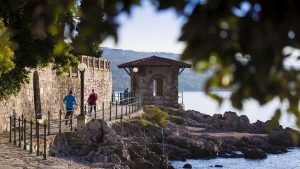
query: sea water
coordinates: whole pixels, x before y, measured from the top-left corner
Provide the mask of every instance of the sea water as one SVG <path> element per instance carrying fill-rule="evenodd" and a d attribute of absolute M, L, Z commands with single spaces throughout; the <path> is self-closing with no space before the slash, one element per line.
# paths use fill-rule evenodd
<path fill-rule="evenodd" d="M 216 114 L 214 113 L 222 114 L 226 111 L 233 111 L 240 115 L 247 115 L 251 123 L 252 123 L 258 120 L 265 121 L 271 119 L 276 109 L 279 108 L 284 112 L 279 122 L 285 127 L 297 128 L 295 125 L 295 118 L 293 115 L 289 115 L 284 111 L 287 105 L 286 103 L 280 103 L 279 99 L 275 98 L 269 103 L 265 105 L 259 105 L 257 101 L 253 100 L 247 100 L 244 102 L 244 106 L 242 110 L 238 110 L 232 107 L 229 99 L 231 92 L 215 92 L 224 98 L 224 102 L 220 107 L 217 102 L 206 96 L 204 92 L 183 92 L 183 101 L 180 96 L 179 102 L 183 102 L 186 110 L 194 110 L 211 115 Z M 296 148 L 297 149 L 292 149 L 287 153 L 276 155 L 268 155 L 267 159 L 259 160 L 250 160 L 242 158 L 218 158 L 206 160 L 198 160 L 176 161 L 172 161 L 172 165 L 177 169 L 180 169 L 186 162 L 192 165 L 194 169 L 200 169 L 213 168 L 217 165 L 221 165 L 225 168 L 232 169 L 240 169 L 244 168 L 255 169 L 269 169 L 267 168 L 276 169 L 300 169 L 300 149 Z"/>
<path fill-rule="evenodd" d="M 193 169 L 208 169 L 215 168 L 215 165 L 220 165 L 224 166 L 221 168 L 230 169 L 299 169 L 300 167 L 300 149 L 292 149 L 287 153 L 276 155 L 268 155 L 267 159 L 259 160 L 252 160 L 241 158 L 219 158 L 204 160 L 198 160 L 176 161 L 172 161 L 172 165 L 177 169 L 181 169 L 184 164 L 188 163 L 192 165 Z"/>

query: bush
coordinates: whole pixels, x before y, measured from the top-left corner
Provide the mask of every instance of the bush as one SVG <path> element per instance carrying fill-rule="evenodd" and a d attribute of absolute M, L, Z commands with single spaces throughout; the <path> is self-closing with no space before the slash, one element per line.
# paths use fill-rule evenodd
<path fill-rule="evenodd" d="M 144 118 L 149 121 L 159 126 L 161 126 L 165 127 L 167 125 L 169 116 L 167 112 L 163 111 L 158 107 L 153 105 L 149 105 L 151 106 L 145 106 L 145 111 L 146 113 L 144 114 Z"/>
<path fill-rule="evenodd" d="M 184 122 L 184 118 L 177 116 L 170 115 L 170 120 L 179 125 L 183 124 Z"/>

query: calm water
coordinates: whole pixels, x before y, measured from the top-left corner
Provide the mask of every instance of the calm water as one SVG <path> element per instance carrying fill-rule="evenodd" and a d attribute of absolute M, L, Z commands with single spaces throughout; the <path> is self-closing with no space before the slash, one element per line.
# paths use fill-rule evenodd
<path fill-rule="evenodd" d="M 255 122 L 257 120 L 265 121 L 270 119 L 273 114 L 275 109 L 280 108 L 284 109 L 285 105 L 281 105 L 278 99 L 274 99 L 271 103 L 263 106 L 259 106 L 257 102 L 253 100 L 247 100 L 244 104 L 244 109 L 240 111 L 233 108 L 228 99 L 230 92 L 216 92 L 220 95 L 225 98 L 224 104 L 220 106 L 214 101 L 208 97 L 202 92 L 184 92 L 183 97 L 183 101 L 186 109 L 196 110 L 211 115 L 217 113 L 223 114 L 226 111 L 235 111 L 240 115 L 244 114 L 248 116 L 251 122 Z M 225 168 L 232 169 L 239 169 L 243 168 L 256 169 L 269 169 L 267 168 L 276 169 L 300 169 L 300 149 L 292 149 L 288 153 L 277 155 L 268 155 L 267 159 L 261 160 L 249 160 L 242 158 L 219 158 L 207 160 L 197 160 L 177 161 L 173 161 L 172 164 L 176 169 L 180 169 L 186 163 L 191 163 L 194 169 L 200 169 L 213 168 L 209 166 L 221 165 Z M 283 126 L 287 126 L 295 128 L 295 118 L 292 116 L 285 115 L 281 118 L 280 122 Z M 178 100 L 181 102 L 181 99 Z"/>
<path fill-rule="evenodd" d="M 233 159 L 225 158 L 219 158 L 207 160 L 190 160 L 183 162 L 185 161 L 176 161 L 172 162 L 172 165 L 177 169 L 181 169 L 184 164 L 187 163 L 191 164 L 193 167 L 193 169 L 209 169 L 213 168 L 209 166 L 221 165 L 224 167 L 222 168 L 231 169 L 284 169 L 299 169 L 300 167 L 300 149 L 294 149 L 287 153 L 278 155 L 268 155 L 267 159 L 259 160 L 249 160 L 242 158 L 231 158 Z"/>

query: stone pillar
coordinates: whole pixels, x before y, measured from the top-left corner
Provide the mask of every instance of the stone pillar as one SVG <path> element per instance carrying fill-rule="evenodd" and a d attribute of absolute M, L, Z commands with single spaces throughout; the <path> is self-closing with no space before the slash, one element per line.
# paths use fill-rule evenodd
<path fill-rule="evenodd" d="M 84 115 L 80 115 L 78 116 L 77 117 L 77 131 L 84 131 L 86 122 L 86 117 Z"/>

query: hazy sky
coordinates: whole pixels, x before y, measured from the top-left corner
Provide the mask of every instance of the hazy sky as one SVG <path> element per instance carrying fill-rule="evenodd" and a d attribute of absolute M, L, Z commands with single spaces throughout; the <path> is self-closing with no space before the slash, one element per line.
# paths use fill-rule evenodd
<path fill-rule="evenodd" d="M 118 30 L 119 40 L 116 45 L 112 39 L 108 39 L 100 46 L 105 47 L 134 50 L 139 51 L 155 52 L 158 51 L 166 52 L 179 53 L 183 50 L 184 44 L 177 41 L 180 34 L 182 23 L 183 25 L 183 18 L 179 18 L 174 11 L 170 10 L 165 11 L 161 12 L 157 12 L 148 2 L 144 2 L 142 6 L 133 8 L 132 12 L 130 16 L 124 15 L 119 17 L 122 26 Z"/>

